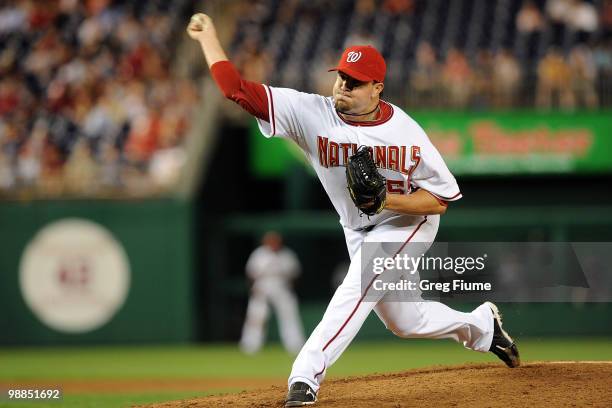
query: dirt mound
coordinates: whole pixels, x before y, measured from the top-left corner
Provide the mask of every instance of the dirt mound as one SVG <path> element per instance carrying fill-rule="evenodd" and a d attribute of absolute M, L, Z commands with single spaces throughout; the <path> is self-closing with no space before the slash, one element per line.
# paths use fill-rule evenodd
<path fill-rule="evenodd" d="M 428 368 L 390 374 L 381 374 L 326 381 L 320 392 L 317 407 L 432 407 L 506 407 L 510 406 L 553 407 L 570 406 L 612 407 L 612 362 L 533 362 L 514 369 L 509 369 L 498 364 L 486 364 Z M 282 387 L 275 387 L 233 394 L 156 404 L 147 407 L 165 408 L 184 407 L 281 407 L 286 390 Z"/>

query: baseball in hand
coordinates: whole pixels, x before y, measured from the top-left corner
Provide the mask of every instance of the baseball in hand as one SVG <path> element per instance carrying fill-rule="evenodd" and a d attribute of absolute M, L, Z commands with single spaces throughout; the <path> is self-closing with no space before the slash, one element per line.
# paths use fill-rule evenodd
<path fill-rule="evenodd" d="M 191 16 L 190 21 L 187 27 L 187 32 L 192 39 L 198 39 L 199 35 L 204 32 L 210 31 L 213 27 L 211 18 L 207 15 L 203 13 L 197 13 Z"/>
<path fill-rule="evenodd" d="M 202 31 L 204 22 L 202 17 L 198 14 L 196 14 L 191 17 L 190 21 L 191 27 L 194 31 Z"/>

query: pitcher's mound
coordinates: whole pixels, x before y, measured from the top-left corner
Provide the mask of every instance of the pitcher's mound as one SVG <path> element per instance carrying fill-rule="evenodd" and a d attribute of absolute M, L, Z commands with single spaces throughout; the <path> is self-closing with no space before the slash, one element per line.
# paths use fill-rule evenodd
<path fill-rule="evenodd" d="M 471 407 L 556 407 L 567 406 L 612 407 L 612 362 L 550 362 L 526 363 L 518 368 L 510 369 L 498 364 L 481 364 L 411 370 L 400 373 L 371 375 L 326 381 L 320 392 L 316 407 L 376 407 Z M 275 407 L 282 407 L 286 389 L 282 387 L 272 387 L 264 389 L 233 394 L 152 405 L 156 407 Z"/>

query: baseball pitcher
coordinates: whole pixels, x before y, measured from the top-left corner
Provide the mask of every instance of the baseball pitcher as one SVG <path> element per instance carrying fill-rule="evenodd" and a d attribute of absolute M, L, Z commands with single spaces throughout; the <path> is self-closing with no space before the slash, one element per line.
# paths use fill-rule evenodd
<path fill-rule="evenodd" d="M 361 279 L 361 245 L 366 242 L 433 243 L 437 232 L 440 218 L 451 202 L 461 198 L 461 192 L 455 179 L 421 127 L 401 109 L 381 99 L 386 71 L 385 61 L 378 51 L 370 46 L 351 46 L 344 51 L 336 67 L 331 68 L 338 73 L 330 97 L 304 93 L 290 89 L 273 87 L 244 80 L 228 59 L 218 40 L 213 22 L 208 15 L 200 13 L 193 16 L 187 27 L 188 36 L 199 42 L 213 77 L 224 96 L 235 102 L 255 117 L 263 134 L 269 137 L 283 137 L 292 140 L 304 151 L 340 217 L 351 261 L 347 275 L 333 296 L 320 322 L 302 348 L 294 363 L 288 381 L 289 390 L 284 406 L 290 407 L 314 404 L 326 371 L 349 345 L 372 310 L 395 335 L 405 338 L 451 338 L 472 350 L 494 353 L 511 368 L 520 365 L 518 348 L 503 328 L 500 315 L 494 303 L 486 302 L 469 313 L 456 311 L 439 302 L 425 301 L 395 302 L 385 301 L 386 294 L 374 301 L 367 297 L 371 284 L 363 291 Z"/>

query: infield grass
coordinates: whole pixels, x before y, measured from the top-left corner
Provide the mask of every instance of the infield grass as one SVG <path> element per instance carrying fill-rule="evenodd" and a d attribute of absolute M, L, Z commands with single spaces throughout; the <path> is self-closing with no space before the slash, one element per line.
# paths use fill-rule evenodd
<path fill-rule="evenodd" d="M 207 345 L 203 346 L 154 346 L 22 348 L 0 348 L 0 384 L 7 386 L 21 382 L 33 384 L 37 381 L 46 384 L 78 381 L 84 388 L 76 392 L 64 391 L 64 401 L 53 403 L 21 403 L 8 404 L 0 398 L 0 406 L 21 408 L 52 407 L 117 407 L 187 398 L 224 392 L 233 392 L 258 386 L 256 382 L 269 379 L 271 383 L 283 384 L 294 360 L 277 345 L 268 346 L 256 356 L 246 356 L 240 353 L 235 345 Z M 454 365 L 469 362 L 496 362 L 494 355 L 469 351 L 451 341 L 415 340 L 394 340 L 379 342 L 355 342 L 328 372 L 328 378 L 403 370 L 434 365 Z M 519 341 L 523 361 L 544 360 L 612 360 L 612 338 L 584 338 L 570 339 L 532 338 Z M 142 383 L 148 380 L 171 380 L 179 385 L 181 380 L 214 380 L 228 383 L 220 387 L 197 390 L 173 389 L 121 390 L 111 391 L 87 390 L 87 385 L 105 381 Z M 232 386 L 231 381 L 236 378 L 242 379 L 242 387 Z M 244 382 L 252 377 L 254 386 L 244 386 Z"/>

